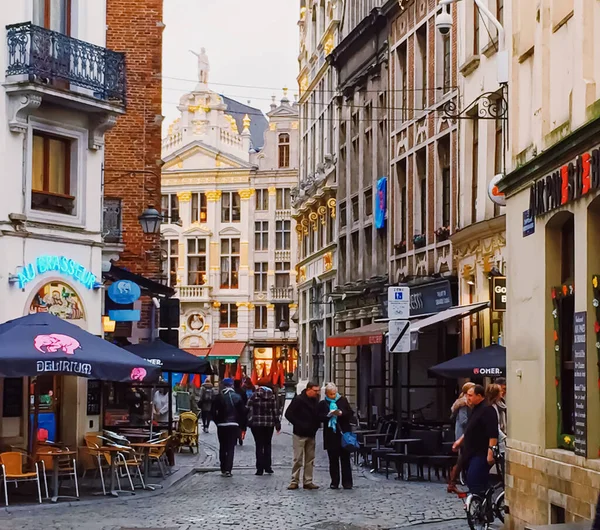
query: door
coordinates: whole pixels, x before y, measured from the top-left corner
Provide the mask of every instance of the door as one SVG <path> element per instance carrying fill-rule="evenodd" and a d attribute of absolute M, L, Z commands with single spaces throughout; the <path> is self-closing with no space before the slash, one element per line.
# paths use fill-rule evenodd
<path fill-rule="evenodd" d="M 71 0 L 34 0 L 33 15 L 33 23 L 38 26 L 70 36 Z"/>

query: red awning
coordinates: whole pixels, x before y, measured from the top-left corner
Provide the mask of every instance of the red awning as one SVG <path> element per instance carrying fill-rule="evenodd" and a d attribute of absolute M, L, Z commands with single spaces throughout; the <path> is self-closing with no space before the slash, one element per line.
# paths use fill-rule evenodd
<path fill-rule="evenodd" d="M 184 351 L 198 357 L 204 357 L 208 356 L 211 349 L 209 348 L 188 348 L 184 349 Z"/>
<path fill-rule="evenodd" d="M 246 342 L 236 342 L 220 341 L 216 341 L 210 350 L 209 357 L 218 357 L 222 358 L 233 357 L 237 357 L 241 356 L 246 345 Z"/>
<path fill-rule="evenodd" d="M 350 330 L 344 332 L 327 338 L 326 343 L 328 347 L 335 347 L 358 346 L 365 345 L 382 344 L 384 335 L 388 330 L 388 322 L 378 322 Z"/>

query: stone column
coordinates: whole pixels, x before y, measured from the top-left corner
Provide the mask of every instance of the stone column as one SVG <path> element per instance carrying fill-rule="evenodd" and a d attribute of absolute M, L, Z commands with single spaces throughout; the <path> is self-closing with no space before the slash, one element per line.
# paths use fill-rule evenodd
<path fill-rule="evenodd" d="M 210 244 L 208 250 L 208 256 L 209 272 L 208 285 L 212 286 L 214 292 L 220 288 L 220 244 L 217 227 L 219 227 L 221 210 L 220 203 L 222 193 L 221 190 L 211 190 L 206 192 L 207 202 L 207 223 L 212 230 L 212 235 L 210 239 Z"/>
<path fill-rule="evenodd" d="M 254 195 L 255 190 L 251 188 L 238 190 L 241 200 L 241 227 L 240 252 L 239 289 L 243 296 L 250 299 L 251 295 L 251 291 L 249 283 L 249 238 L 252 233 L 253 227 L 250 205 L 250 198 Z"/>
<path fill-rule="evenodd" d="M 187 191 L 179 192 L 177 194 L 179 205 L 179 212 L 181 221 L 184 228 L 188 228 L 191 224 L 191 192 Z"/>

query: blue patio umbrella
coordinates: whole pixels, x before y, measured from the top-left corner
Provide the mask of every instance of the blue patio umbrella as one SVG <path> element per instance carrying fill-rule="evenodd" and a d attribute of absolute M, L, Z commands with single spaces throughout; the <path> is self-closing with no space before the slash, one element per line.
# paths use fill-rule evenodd
<path fill-rule="evenodd" d="M 505 375 L 506 369 L 506 348 L 500 345 L 492 344 L 492 345 L 479 349 L 467 354 L 456 357 L 430 368 L 429 371 L 437 376 L 453 379 L 463 378 L 484 377 L 497 377 Z"/>
<path fill-rule="evenodd" d="M 205 357 L 198 357 L 165 342 L 161 340 L 155 340 L 155 341 L 126 346 L 125 349 L 159 367 L 166 372 L 178 372 L 192 374 L 212 374 L 212 369 L 210 364 Z"/>
<path fill-rule="evenodd" d="M 0 377 L 25 377 L 61 374 L 108 381 L 124 382 L 139 381 L 150 382 L 159 378 L 160 368 L 133 354 L 64 320 L 47 313 L 35 313 L 0 324 Z"/>

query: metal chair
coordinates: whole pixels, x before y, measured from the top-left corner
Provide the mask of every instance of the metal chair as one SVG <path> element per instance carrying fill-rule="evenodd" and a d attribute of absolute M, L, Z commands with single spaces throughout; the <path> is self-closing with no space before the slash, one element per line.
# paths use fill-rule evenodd
<path fill-rule="evenodd" d="M 5 498 L 6 507 L 9 505 L 7 482 L 9 481 L 14 483 L 35 481 L 37 484 L 39 503 L 41 504 L 42 500 L 40 480 L 38 462 L 32 462 L 36 472 L 24 472 L 23 467 L 23 458 L 33 461 L 30 456 L 15 451 L 13 452 L 0 453 L 0 461 L 4 486 Z"/>

